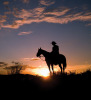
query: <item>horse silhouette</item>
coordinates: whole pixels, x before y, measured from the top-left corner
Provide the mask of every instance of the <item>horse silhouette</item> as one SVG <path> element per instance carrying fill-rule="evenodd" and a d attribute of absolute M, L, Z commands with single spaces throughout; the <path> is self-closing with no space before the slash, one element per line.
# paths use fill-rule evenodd
<path fill-rule="evenodd" d="M 59 65 L 60 69 L 61 69 L 61 73 L 64 72 L 65 69 L 67 65 L 66 62 L 66 57 L 62 54 L 57 55 L 55 56 L 51 54 L 51 53 L 44 50 L 40 48 L 40 50 L 39 48 L 36 56 L 39 57 L 41 57 L 41 53 L 45 58 L 45 60 L 49 69 L 49 70 L 51 74 L 50 65 L 52 67 L 52 71 L 54 74 L 54 70 L 53 65 Z"/>

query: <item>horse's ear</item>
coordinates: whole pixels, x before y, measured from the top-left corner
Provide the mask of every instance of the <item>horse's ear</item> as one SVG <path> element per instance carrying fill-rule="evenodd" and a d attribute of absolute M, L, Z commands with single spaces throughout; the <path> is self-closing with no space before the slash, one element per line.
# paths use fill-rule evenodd
<path fill-rule="evenodd" d="M 40 48 L 41 50 L 41 47 Z"/>

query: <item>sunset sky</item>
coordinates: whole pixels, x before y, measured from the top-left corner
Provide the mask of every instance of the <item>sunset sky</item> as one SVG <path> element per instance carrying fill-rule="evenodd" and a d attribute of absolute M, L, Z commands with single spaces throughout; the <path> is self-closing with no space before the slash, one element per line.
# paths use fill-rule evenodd
<path fill-rule="evenodd" d="M 56 41 L 60 48 L 60 53 L 64 54 L 66 56 L 67 60 L 67 65 L 70 66 L 83 66 L 87 67 L 87 66 L 91 67 L 91 0 L 0 0 L 0 62 L 11 63 L 9 62 L 16 61 L 21 62 L 35 68 L 42 66 L 42 67 L 47 66 L 45 62 L 36 58 L 36 54 L 38 50 L 40 47 L 45 50 L 51 52 L 52 48 L 51 41 Z"/>

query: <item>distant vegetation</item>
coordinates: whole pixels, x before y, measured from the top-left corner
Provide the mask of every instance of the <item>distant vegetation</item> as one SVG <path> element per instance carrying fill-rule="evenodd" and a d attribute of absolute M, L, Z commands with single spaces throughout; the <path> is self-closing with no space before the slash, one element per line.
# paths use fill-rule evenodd
<path fill-rule="evenodd" d="M 86 88 L 90 87 L 91 83 L 91 71 L 89 70 L 85 72 L 80 74 L 70 73 L 71 74 L 63 73 L 64 74 L 59 73 L 52 75 L 47 78 L 44 78 L 40 76 L 29 75 L 19 74 L 19 72 L 21 69 L 21 68 L 18 70 L 16 68 L 14 69 L 18 71 L 12 72 L 14 73 L 17 72 L 17 74 L 7 75 L 0 75 L 0 83 L 5 84 L 5 83 L 9 83 L 11 87 L 12 84 L 18 86 L 18 88 L 19 88 L 23 86 L 23 88 L 27 88 L 32 90 L 35 89 L 37 91 L 45 91 L 49 90 L 47 91 L 51 90 L 50 91 L 54 90 L 58 91 L 56 90 L 68 89 L 73 88 L 71 89 L 76 89 L 76 87 L 80 89 L 81 88 Z"/>
<path fill-rule="evenodd" d="M 0 75 L 0 86 L 1 86 L 8 90 L 11 88 L 9 87 L 13 87 L 11 91 L 20 90 L 21 92 L 25 92 L 21 90 L 24 89 L 26 91 L 30 91 L 35 94 L 35 92 L 38 93 L 43 93 L 45 92 L 50 94 L 51 92 L 52 94 L 52 95 L 56 93 L 69 93 L 70 90 L 72 94 L 73 92 L 74 94 L 73 90 L 74 91 L 82 92 L 87 91 L 87 93 L 90 89 L 91 85 L 91 70 L 86 70 L 88 71 L 79 74 L 71 73 L 70 71 L 70 74 L 66 73 L 60 73 L 60 72 L 53 74 L 48 77 L 45 78 L 37 75 L 31 75 L 25 74 L 27 75 L 21 74 L 20 74 L 22 70 L 24 70 L 27 66 L 21 64 L 17 62 L 12 62 L 12 66 L 8 66 L 6 63 L 2 62 L 0 64 L 1 66 L 0 67 L 2 67 L 6 70 L 7 70 L 8 75 Z M 7 85 L 8 83 L 8 87 Z"/>
<path fill-rule="evenodd" d="M 4 62 L 0 62 L 0 67 L 1 67 L 5 70 L 7 71 L 7 75 L 9 75 L 20 74 L 22 70 L 23 70 L 28 66 L 21 64 L 22 63 L 12 61 L 12 65 L 8 65 L 8 64 Z"/>
<path fill-rule="evenodd" d="M 85 72 L 80 74 L 71 73 L 69 74 L 65 73 L 61 74 L 63 73 L 57 73 L 50 76 L 46 78 L 40 77 L 42 76 L 31 75 L 25 74 L 27 75 L 21 74 L 20 73 L 20 72 L 22 69 L 21 65 L 18 63 L 14 63 L 14 67 L 13 65 L 10 69 L 9 68 L 6 70 L 9 70 L 9 73 L 8 75 L 0 75 L 0 86 L 2 87 L 1 91 L 5 91 L 3 92 L 1 93 L 5 94 L 4 92 L 7 91 L 6 93 L 7 95 L 7 92 L 9 96 L 12 96 L 13 93 L 13 98 L 17 96 L 18 98 L 18 95 L 23 98 L 23 95 L 24 97 L 26 93 L 26 97 L 29 96 L 31 100 L 31 96 L 33 95 L 33 98 L 38 96 L 42 98 L 46 98 L 46 99 L 50 97 L 50 98 L 54 98 L 55 95 L 57 99 L 57 97 L 64 98 L 66 97 L 68 100 L 68 96 L 70 98 L 79 98 L 80 95 L 81 99 L 87 92 L 87 94 L 90 93 L 91 83 L 91 71 L 89 70 Z"/>

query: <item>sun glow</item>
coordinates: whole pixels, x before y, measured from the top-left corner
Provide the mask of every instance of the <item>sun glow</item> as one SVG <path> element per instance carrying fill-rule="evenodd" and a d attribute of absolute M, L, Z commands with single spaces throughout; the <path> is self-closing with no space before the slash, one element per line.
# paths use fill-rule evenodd
<path fill-rule="evenodd" d="M 47 77 L 49 76 L 49 70 L 46 68 L 40 68 L 42 69 L 37 69 L 33 72 L 36 74 L 40 76 Z"/>
<path fill-rule="evenodd" d="M 47 70 L 43 69 L 40 71 L 39 72 L 40 77 L 41 76 L 48 77 L 49 75 L 49 71 L 46 69 Z"/>
<path fill-rule="evenodd" d="M 46 66 L 39 66 L 37 67 L 29 67 L 22 71 L 21 73 L 24 74 L 36 75 L 44 77 L 44 79 L 49 78 L 50 77 L 50 73 L 48 67 Z M 79 65 L 75 66 L 74 67 L 72 66 L 67 66 L 67 69 L 66 67 L 65 72 L 70 73 L 70 72 L 81 73 L 88 69 L 90 69 L 91 71 L 91 65 Z M 60 66 L 54 66 L 54 72 L 56 73 L 57 72 L 61 72 L 60 68 L 58 67 Z"/>

